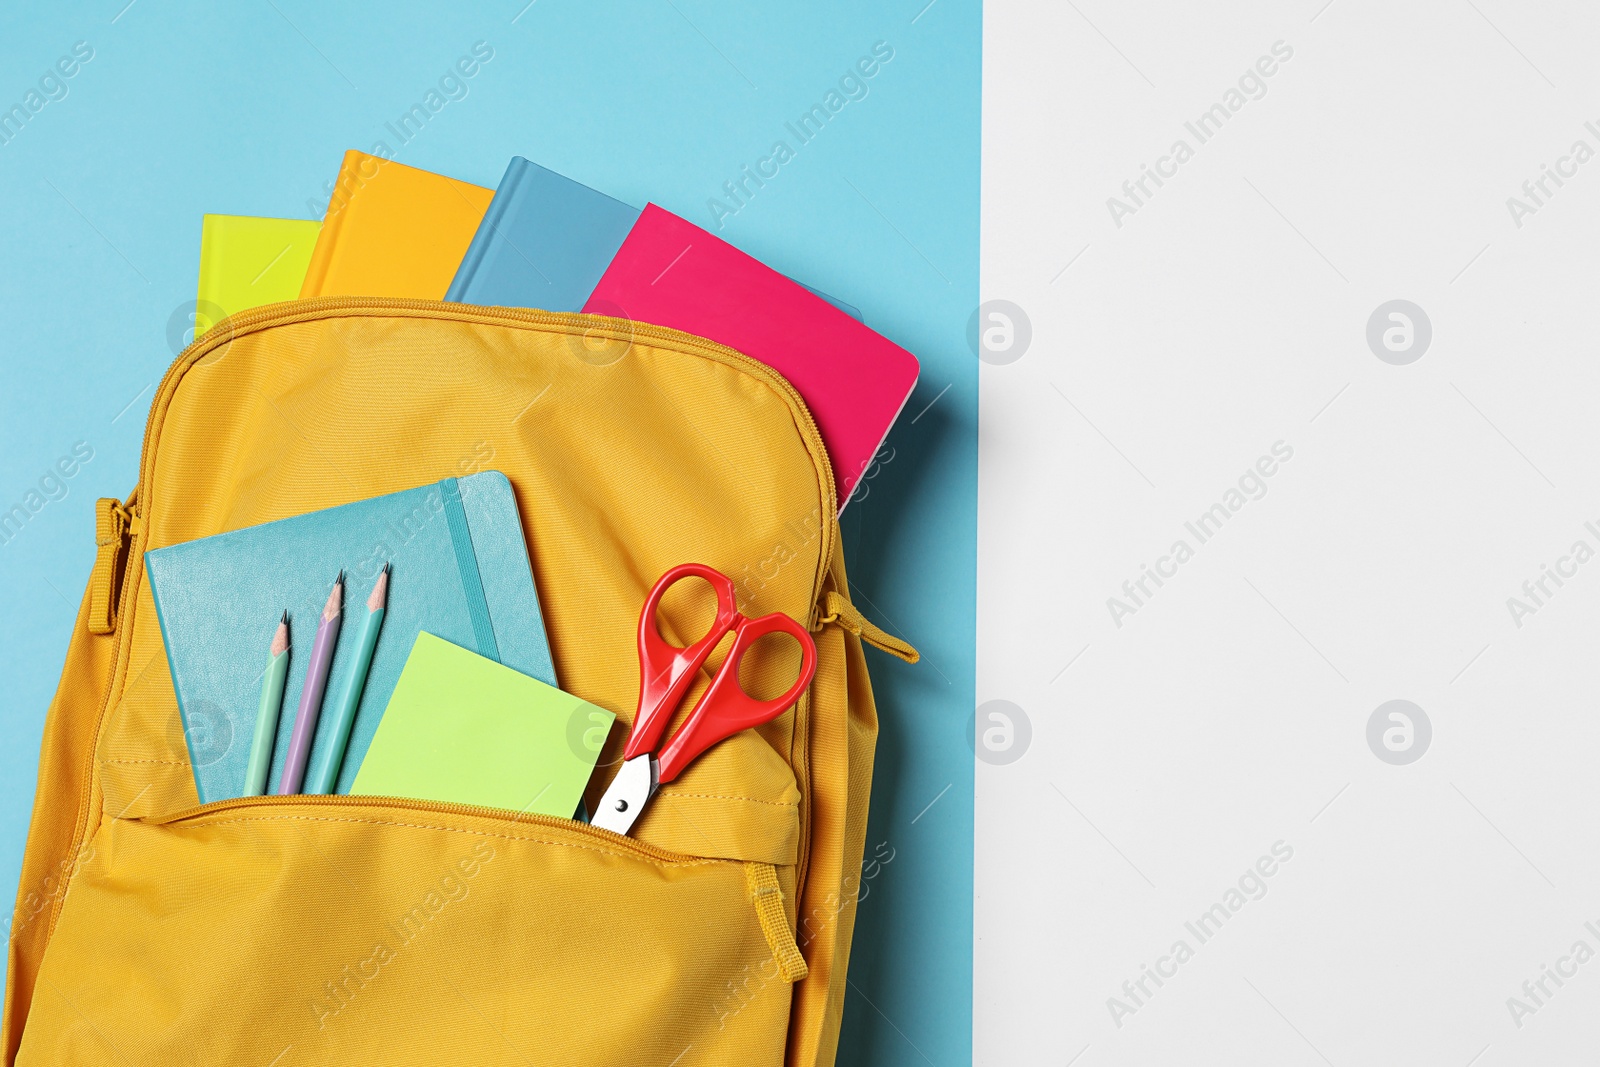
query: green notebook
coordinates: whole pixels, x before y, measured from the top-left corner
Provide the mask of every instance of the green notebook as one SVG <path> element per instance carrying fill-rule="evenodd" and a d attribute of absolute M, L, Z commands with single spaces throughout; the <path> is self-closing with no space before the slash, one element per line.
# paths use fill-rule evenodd
<path fill-rule="evenodd" d="M 423 631 L 418 636 L 352 786 L 351 794 L 403 797 L 475 805 L 567 817 L 575 812 L 615 716 L 577 697 Z"/>

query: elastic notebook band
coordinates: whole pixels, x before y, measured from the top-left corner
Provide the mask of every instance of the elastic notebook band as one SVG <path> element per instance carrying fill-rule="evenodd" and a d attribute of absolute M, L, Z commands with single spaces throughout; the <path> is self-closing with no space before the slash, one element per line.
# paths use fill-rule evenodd
<path fill-rule="evenodd" d="M 500 657 L 468 524 L 460 493 L 457 478 L 443 479 L 439 484 L 456 559 L 479 654 L 498 663 Z"/>

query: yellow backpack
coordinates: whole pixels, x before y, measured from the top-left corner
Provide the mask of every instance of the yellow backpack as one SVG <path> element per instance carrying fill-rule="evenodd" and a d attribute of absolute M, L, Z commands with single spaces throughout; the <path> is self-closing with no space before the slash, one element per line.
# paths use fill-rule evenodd
<path fill-rule="evenodd" d="M 614 319 L 366 297 L 277 304 L 242 314 L 213 329 L 175 360 L 153 400 L 134 494 L 98 503 L 95 564 L 44 734 L 37 794 L 12 930 L 0 1048 L 5 1064 L 354 1064 L 813 1065 L 834 1061 L 861 864 L 877 723 L 861 640 L 914 662 L 915 651 L 865 621 L 849 601 L 828 459 L 806 405 L 780 375 L 744 355 L 690 335 Z M 514 485 L 562 688 L 619 714 L 601 762 L 614 767 L 638 698 L 637 615 L 653 580 L 678 562 L 706 562 L 732 577 L 747 614 L 784 611 L 811 629 L 820 657 L 814 683 L 792 710 L 716 746 L 659 793 L 629 840 L 565 819 L 357 796 L 256 797 L 199 805 L 143 560 L 146 550 L 484 469 L 502 470 Z M 610 772 L 590 782 L 592 807 Z"/>

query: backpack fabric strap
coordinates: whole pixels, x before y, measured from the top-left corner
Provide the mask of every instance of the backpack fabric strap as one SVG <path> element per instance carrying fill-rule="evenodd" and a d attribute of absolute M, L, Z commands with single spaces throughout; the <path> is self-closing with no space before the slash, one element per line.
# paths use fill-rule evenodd
<path fill-rule="evenodd" d="M 129 526 L 129 515 L 117 498 L 100 498 L 96 504 L 96 557 L 89 585 L 88 629 L 92 634 L 103 635 L 115 632 L 117 607 L 114 595 L 116 579 Z"/>
<path fill-rule="evenodd" d="M 907 642 L 888 633 L 865 618 L 850 600 L 836 591 L 828 591 L 825 596 L 823 616 L 818 620 L 819 625 L 835 623 L 879 650 L 895 656 L 909 664 L 917 664 L 920 658 L 919 652 Z"/>
<path fill-rule="evenodd" d="M 766 863 L 745 862 L 746 880 L 763 934 L 771 948 L 780 979 L 790 984 L 808 977 L 809 969 L 798 947 L 783 906 L 783 896 L 774 866 Z"/>

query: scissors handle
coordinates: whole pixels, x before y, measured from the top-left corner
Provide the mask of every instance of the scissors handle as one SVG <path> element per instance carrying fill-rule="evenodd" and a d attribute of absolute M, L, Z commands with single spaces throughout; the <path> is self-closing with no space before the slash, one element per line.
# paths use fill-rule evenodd
<path fill-rule="evenodd" d="M 655 750 L 674 713 L 713 649 L 740 619 L 732 580 L 705 564 L 687 563 L 669 569 L 655 584 L 645 602 L 639 621 L 640 693 L 637 715 L 623 753 L 626 760 Z M 707 635 L 685 648 L 675 647 L 662 638 L 655 622 L 661 599 L 674 584 L 688 577 L 700 577 L 711 585 L 717 596 L 717 615 Z"/>
<path fill-rule="evenodd" d="M 736 624 L 734 643 L 720 668 L 684 723 L 661 752 L 658 761 L 658 783 L 670 782 L 701 753 L 735 733 L 771 721 L 793 704 L 811 682 L 815 672 L 817 656 L 814 642 L 807 631 L 786 614 L 774 613 L 754 620 L 740 619 Z M 739 664 L 747 650 L 762 637 L 775 632 L 786 632 L 798 641 L 802 655 L 800 671 L 792 686 L 777 699 L 757 700 L 748 695 L 739 683 Z"/>

